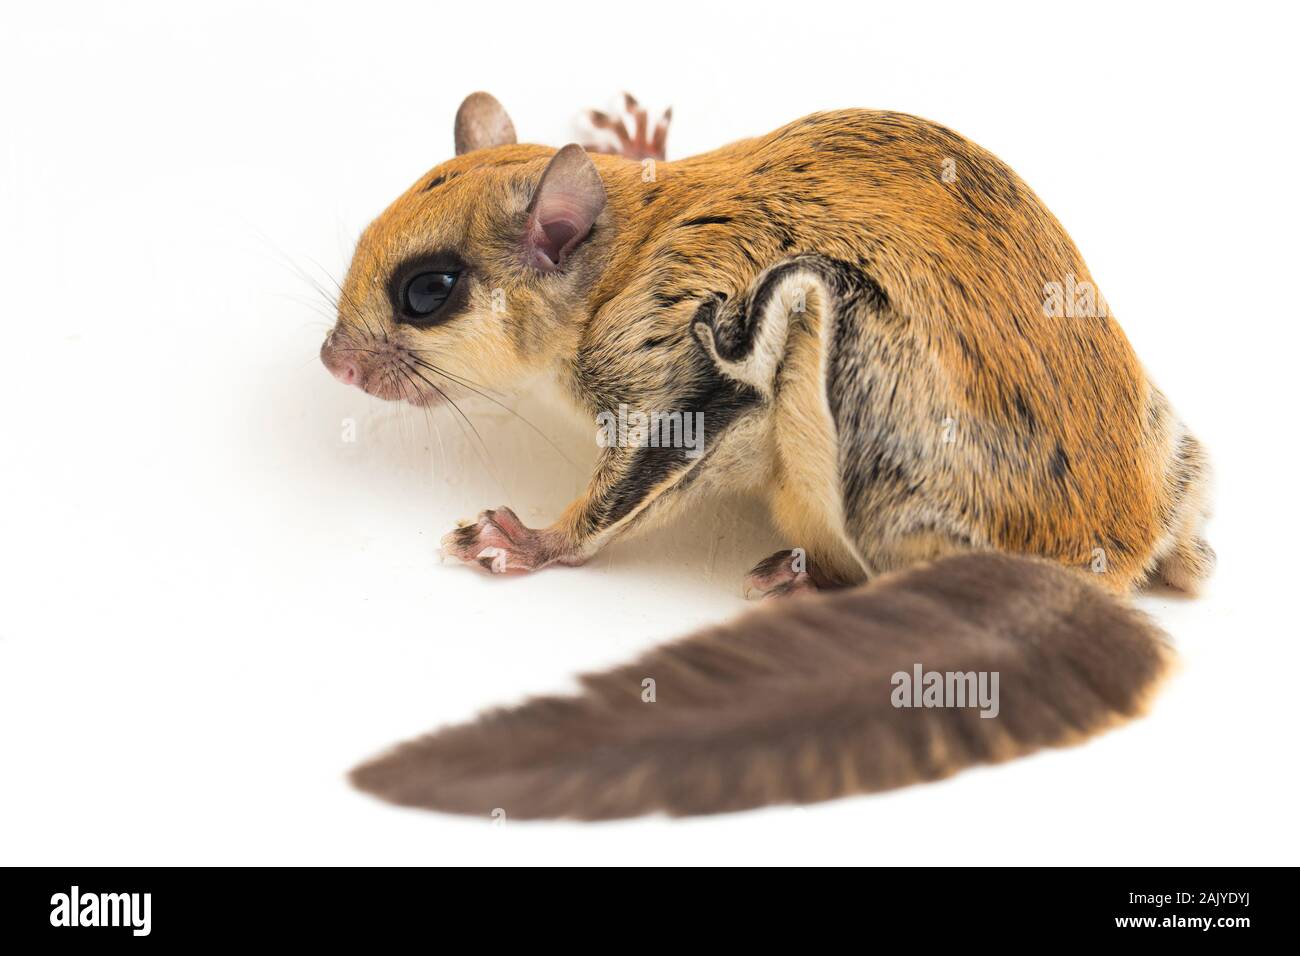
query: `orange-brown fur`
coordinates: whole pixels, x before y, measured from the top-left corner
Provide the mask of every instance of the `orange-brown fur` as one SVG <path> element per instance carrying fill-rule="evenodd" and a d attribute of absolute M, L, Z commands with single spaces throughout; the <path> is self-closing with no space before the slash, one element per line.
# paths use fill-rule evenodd
<path fill-rule="evenodd" d="M 700 813 L 882 789 L 1074 740 L 1139 712 L 1170 659 L 1162 634 L 1109 592 L 1124 593 L 1156 571 L 1177 588 L 1196 589 L 1214 563 L 1201 531 L 1208 509 L 1206 456 L 1147 377 L 1100 296 L 1083 315 L 1049 314 L 1053 283 L 1092 289 L 1089 270 L 1062 227 L 1006 165 L 957 134 L 915 116 L 860 110 L 815 114 L 767 135 L 678 162 L 647 165 L 615 157 L 481 140 L 514 132 L 495 99 L 476 94 L 457 117 L 458 156 L 425 175 L 364 232 L 342 293 L 339 324 L 321 351 L 333 371 L 355 354 L 362 386 L 385 397 L 427 402 L 439 388 L 510 387 L 537 374 L 555 379 L 583 416 L 618 409 L 702 411 L 710 435 L 702 458 L 670 448 L 604 447 L 587 490 L 549 529 L 528 530 L 508 508 L 493 510 L 443 539 L 452 554 L 499 572 L 583 561 L 611 538 L 699 500 L 699 491 L 724 484 L 763 491 L 793 548 L 757 565 L 749 583 L 767 594 L 794 594 L 876 579 L 851 591 L 801 597 L 661 650 L 629 667 L 587 678 L 583 697 L 542 699 L 405 746 L 357 770 L 355 783 L 394 802 L 464 812 L 600 818 L 652 811 Z M 954 712 L 916 714 L 889 708 L 881 683 L 910 664 L 1007 673 L 1008 715 L 993 722 Z M 466 259 L 458 308 L 427 328 L 400 321 L 390 279 L 406 262 L 450 248 Z M 638 695 L 643 677 L 655 678 L 674 702 L 647 709 Z"/>
<path fill-rule="evenodd" d="M 897 411 L 915 441 L 945 452 L 939 463 L 952 511 L 967 514 L 966 536 L 975 546 L 1046 555 L 1078 568 L 1106 568 L 1098 578 L 1120 592 L 1140 582 L 1165 558 L 1178 585 L 1190 587 L 1207 568 L 1199 530 L 1203 507 L 1186 508 L 1184 498 L 1200 498 L 1206 466 L 1190 438 L 1177 453 L 1182 429 L 1145 375 L 1114 317 L 1045 317 L 1044 284 L 1093 281 L 1082 258 L 1058 222 L 1009 168 L 980 148 L 938 125 L 892 112 L 844 111 L 810 115 L 771 134 L 686 160 L 657 164 L 649 182 L 643 165 L 613 156 L 592 156 L 609 199 L 577 266 L 564 277 L 538 277 L 518 268 L 515 236 L 530 192 L 554 151 L 542 146 L 507 145 L 477 150 L 439 165 L 390 206 L 363 234 L 345 288 L 340 327 L 358 335 L 359 319 L 384 327 L 389 309 L 373 295 L 375 280 L 413 250 L 450 243 L 473 251 L 487 274 L 475 286 L 475 313 L 427 333 L 396 330 L 434 353 L 440 366 L 476 382 L 505 387 L 536 371 L 555 375 L 588 414 L 626 402 L 667 408 L 697 346 L 685 331 L 703 293 L 741 294 L 764 267 L 796 252 L 810 251 L 860 266 L 888 294 L 893 311 L 907 320 L 899 334 L 932 365 L 926 384 L 939 415 L 909 419 L 908 404 L 921 396 L 904 396 Z M 778 490 L 801 481 L 797 465 L 768 449 L 769 470 L 754 481 L 778 489 L 773 511 L 791 533 L 824 538 L 821 519 L 801 520 L 802 502 Z M 590 540 L 588 509 L 579 500 L 554 527 L 567 545 L 589 554 L 611 531 Z M 971 424 L 1006 436 L 1004 448 L 968 447 Z M 929 558 L 945 547 L 910 540 L 899 552 Z M 488 308 L 488 290 L 500 290 L 509 308 L 504 318 Z M 1015 448 L 1031 428 L 1037 432 L 1034 449 Z M 937 439 L 947 427 L 957 447 L 941 450 Z M 726 223 L 681 226 L 700 217 L 725 218 Z M 1069 481 L 1051 480 L 1051 468 L 1069 471 Z"/>

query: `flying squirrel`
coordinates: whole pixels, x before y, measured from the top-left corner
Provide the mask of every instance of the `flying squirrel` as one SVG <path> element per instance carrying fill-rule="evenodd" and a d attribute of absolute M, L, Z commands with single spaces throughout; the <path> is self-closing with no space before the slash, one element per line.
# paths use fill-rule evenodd
<path fill-rule="evenodd" d="M 740 618 L 659 647 L 629 665 L 583 678 L 579 695 L 540 697 L 403 744 L 352 771 L 354 785 L 397 804 L 468 814 L 605 819 L 649 813 L 702 814 L 829 799 L 941 778 L 967 767 L 1074 742 L 1141 713 L 1174 659 L 1167 637 L 1124 597 L 1153 578 L 1195 592 L 1215 562 L 1203 535 L 1210 473 L 1204 452 L 1145 374 L 1066 231 L 1013 171 L 990 153 L 941 125 L 901 113 L 856 109 L 815 113 L 768 134 L 679 161 L 661 161 L 666 122 L 648 140 L 644 113 L 619 155 L 517 144 L 513 123 L 493 96 L 472 93 L 455 116 L 455 156 L 424 175 L 363 231 L 341 292 L 337 320 L 320 353 L 333 375 L 381 398 L 431 407 L 458 393 L 550 377 L 586 420 L 625 407 L 672 422 L 699 415 L 703 443 L 605 441 L 585 493 L 547 528 L 527 528 L 508 507 L 493 509 L 445 536 L 443 553 L 501 574 L 583 563 L 609 541 L 706 501 L 717 488 L 758 491 L 790 546 L 756 565 L 747 587 L 771 598 Z M 969 706 L 899 706 L 899 677 L 926 669 L 958 688 L 974 674 L 997 674 L 1000 702 L 994 719 Z"/>

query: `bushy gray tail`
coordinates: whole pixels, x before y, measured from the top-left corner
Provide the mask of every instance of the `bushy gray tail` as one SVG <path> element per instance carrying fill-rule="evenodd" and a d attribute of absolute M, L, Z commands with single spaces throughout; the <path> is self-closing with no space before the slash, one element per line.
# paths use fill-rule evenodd
<path fill-rule="evenodd" d="M 542 697 L 406 743 L 352 771 L 354 785 L 393 803 L 485 817 L 499 807 L 510 818 L 616 818 L 656 812 L 678 815 L 718 813 L 781 803 L 808 803 L 942 778 L 971 765 L 1000 761 L 1045 747 L 1071 744 L 1140 712 L 1173 658 L 1164 634 L 1144 615 L 1073 572 L 1042 560 L 974 552 L 894 574 L 855 589 L 771 602 L 736 620 L 655 649 L 630 665 L 582 678 L 580 695 Z M 913 674 L 918 663 L 926 672 L 998 672 L 998 715 L 982 718 L 978 707 L 895 707 L 896 673 Z M 654 679 L 654 702 L 643 701 L 643 680 Z"/>

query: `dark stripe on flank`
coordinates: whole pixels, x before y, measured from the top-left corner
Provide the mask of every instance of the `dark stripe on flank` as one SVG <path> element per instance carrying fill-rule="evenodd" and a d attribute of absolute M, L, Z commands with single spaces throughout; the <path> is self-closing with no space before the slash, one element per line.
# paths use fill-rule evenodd
<path fill-rule="evenodd" d="M 684 228 L 696 226 L 715 224 L 727 224 L 733 221 L 731 216 L 717 215 L 715 216 L 704 216 L 691 219 L 683 222 L 679 224 L 679 228 Z"/>

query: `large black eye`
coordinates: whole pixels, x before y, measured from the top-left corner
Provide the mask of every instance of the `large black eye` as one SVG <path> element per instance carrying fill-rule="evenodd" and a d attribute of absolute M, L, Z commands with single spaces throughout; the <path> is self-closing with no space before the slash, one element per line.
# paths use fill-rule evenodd
<path fill-rule="evenodd" d="M 457 272 L 440 271 L 420 273 L 408 281 L 404 297 L 406 308 L 411 315 L 421 317 L 430 315 L 438 310 L 447 300 L 459 276 Z"/>

